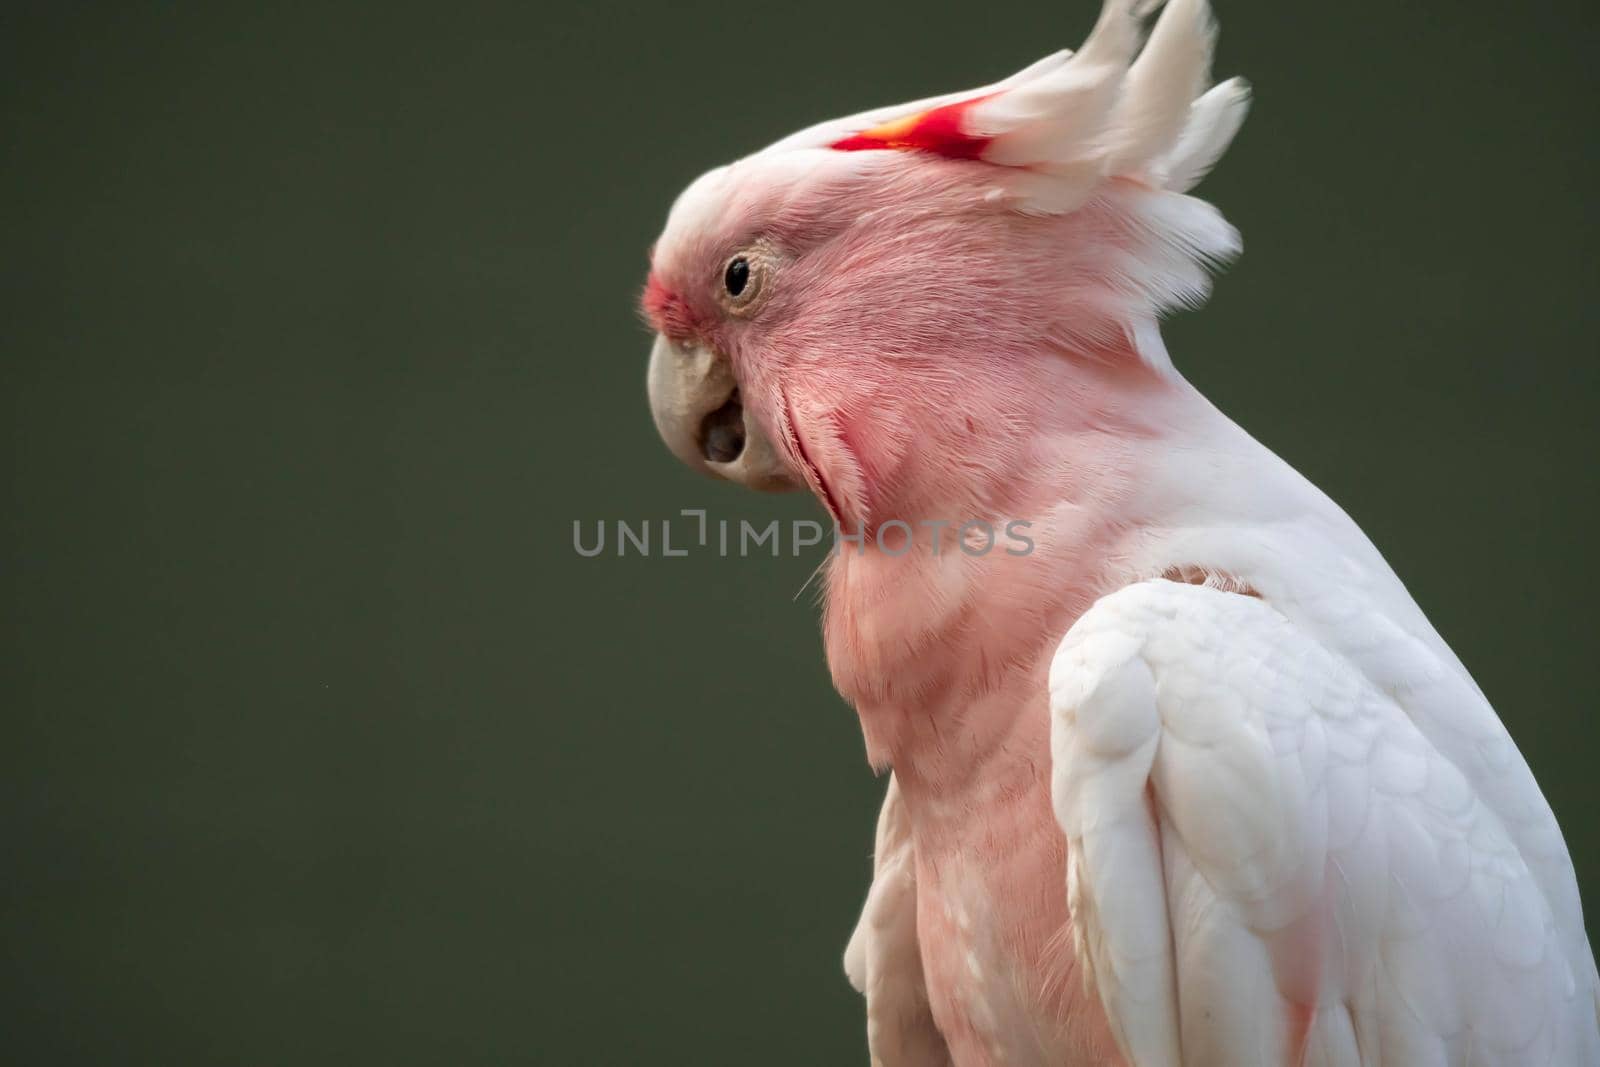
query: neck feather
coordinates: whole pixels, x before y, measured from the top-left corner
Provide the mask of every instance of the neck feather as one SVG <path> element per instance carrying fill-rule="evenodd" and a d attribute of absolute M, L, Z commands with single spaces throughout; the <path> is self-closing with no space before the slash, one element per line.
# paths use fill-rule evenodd
<path fill-rule="evenodd" d="M 904 493 L 873 517 L 876 528 L 895 518 L 912 527 L 909 542 L 901 530 L 843 548 L 828 566 L 824 639 L 836 686 L 858 711 L 871 761 L 932 781 L 955 781 L 1018 746 L 1009 743 L 1029 702 L 1042 699 L 1049 656 L 1067 629 L 1098 596 L 1123 581 L 1121 548 L 1137 533 L 1139 489 L 1173 442 L 1200 415 L 1203 402 L 1180 378 L 1093 368 L 1093 388 L 1085 388 L 1082 368 L 1063 361 L 1062 374 L 1074 378 L 1054 391 L 1035 391 L 1012 439 L 984 446 L 1007 461 L 962 491 Z M 906 470 L 908 484 L 937 486 L 958 459 L 928 455 Z M 972 523 L 964 541 L 957 528 Z"/>

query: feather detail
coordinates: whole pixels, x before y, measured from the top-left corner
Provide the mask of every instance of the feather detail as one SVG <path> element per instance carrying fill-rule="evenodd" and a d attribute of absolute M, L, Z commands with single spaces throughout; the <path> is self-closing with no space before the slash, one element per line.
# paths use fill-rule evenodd
<path fill-rule="evenodd" d="M 1162 13 L 1145 47 L 1129 70 L 1110 123 L 1105 169 L 1112 174 L 1127 175 L 1142 172 L 1159 156 L 1174 147 L 1187 123 L 1192 102 L 1204 92 L 1208 80 L 1216 30 L 1205 0 L 1172 0 Z"/>
<path fill-rule="evenodd" d="M 1188 119 L 1171 154 L 1157 166 L 1156 179 L 1166 188 L 1176 192 L 1185 192 L 1197 185 L 1219 160 L 1240 128 L 1248 111 L 1250 95 L 1248 83 L 1242 78 L 1232 78 L 1210 89 L 1190 106 Z"/>
<path fill-rule="evenodd" d="M 924 151 L 950 159 L 979 159 L 989 145 L 991 138 L 970 132 L 966 118 L 968 112 L 988 98 L 979 96 L 943 105 L 886 122 L 833 142 L 828 147 L 840 151 L 855 151 L 888 149 Z"/>
<path fill-rule="evenodd" d="M 1126 177 L 1181 192 L 1193 186 L 1217 161 L 1243 120 L 1248 93 L 1243 81 L 1233 80 L 1206 92 L 1216 31 L 1207 0 L 1174 0 L 1166 5 L 1141 50 L 1142 19 L 1163 5 L 1108 0 L 1081 50 L 1055 52 L 993 86 L 882 109 L 820 125 L 780 141 L 762 154 L 804 147 L 824 147 L 842 151 L 895 150 L 994 164 L 992 197 L 1028 214 L 1062 214 L 1086 202 L 1105 179 Z"/>
<path fill-rule="evenodd" d="M 1102 308 L 1153 368 L 1170 371 L 1150 324 L 1168 309 L 1198 306 L 1210 292 L 1209 270 L 1240 251 L 1239 234 L 1208 204 L 1180 194 L 1194 186 L 1214 166 L 1240 127 L 1248 106 L 1248 86 L 1237 78 L 1207 90 L 1216 32 L 1207 0 L 1172 0 L 1167 5 L 1108 0 L 1080 51 L 1054 53 L 994 86 L 858 116 L 796 136 L 841 152 L 898 151 L 972 164 L 971 175 L 986 201 L 1028 216 L 1059 216 L 1082 212 L 1127 235 L 1118 248 L 1104 248 Z M 1142 21 L 1159 8 L 1160 14 L 1141 48 Z M 779 144 L 799 147 L 792 137 Z"/>

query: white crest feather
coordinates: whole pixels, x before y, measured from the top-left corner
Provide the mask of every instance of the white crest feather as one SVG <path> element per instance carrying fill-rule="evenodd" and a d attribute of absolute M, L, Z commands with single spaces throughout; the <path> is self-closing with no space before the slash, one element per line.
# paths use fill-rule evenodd
<path fill-rule="evenodd" d="M 1249 106 L 1249 86 L 1242 78 L 1234 78 L 1213 87 L 1190 106 L 1188 119 L 1171 154 L 1157 166 L 1156 171 L 1164 187 L 1175 192 L 1185 192 L 1197 185 L 1221 157 L 1242 124 Z"/>
<path fill-rule="evenodd" d="M 826 146 L 853 134 L 967 100 L 977 100 L 965 117 L 967 133 L 988 141 L 979 158 L 1000 168 L 994 178 L 1000 194 L 1028 213 L 1059 214 L 1081 204 L 1106 178 L 1125 177 L 1180 193 L 1192 187 L 1220 157 L 1242 122 L 1248 101 L 1248 85 L 1236 78 L 1207 91 L 1215 28 L 1207 0 L 1173 0 L 1165 6 L 1142 50 L 1139 41 L 1144 18 L 1163 5 L 1135 0 L 1106 0 L 1095 26 L 1077 54 L 1065 50 L 1051 54 L 998 83 L 975 90 L 946 94 L 817 124 L 770 145 L 761 155 Z"/>
<path fill-rule="evenodd" d="M 1215 30 L 1207 0 L 1172 0 L 1163 10 L 1142 50 L 1139 46 L 1140 17 L 1148 7 L 1126 0 L 1108 0 L 1085 46 L 1067 62 L 1013 87 L 996 86 L 991 97 L 972 108 L 973 132 L 994 138 L 981 159 L 1062 179 L 1056 188 L 1031 177 L 1001 184 L 1013 187 L 1024 209 L 1054 213 L 1070 209 L 1104 179 L 1126 176 L 1154 187 L 1185 191 L 1216 162 L 1242 121 L 1249 90 L 1237 79 L 1207 93 Z"/>
<path fill-rule="evenodd" d="M 1208 89 L 1216 30 L 1207 0 L 1107 0 L 1081 49 L 1053 53 L 994 85 L 874 110 L 810 127 L 763 150 L 758 156 L 834 148 L 848 142 L 882 140 L 884 149 L 919 151 L 920 145 L 895 143 L 901 123 L 912 129 L 919 115 L 958 105 L 960 159 L 975 160 L 974 182 L 987 200 L 1028 215 L 1064 215 L 1089 205 L 1124 219 L 1128 240 L 1122 247 L 1104 249 L 1102 306 L 1154 368 L 1171 370 L 1153 322 L 1169 309 L 1199 304 L 1210 292 L 1209 268 L 1239 253 L 1239 234 L 1211 205 L 1185 195 L 1217 163 L 1241 125 L 1248 107 L 1249 85 L 1236 77 Z M 1147 39 L 1142 39 L 1146 20 L 1159 10 Z"/>
<path fill-rule="evenodd" d="M 1176 144 L 1189 118 L 1191 103 L 1205 91 L 1209 78 L 1215 31 L 1205 0 L 1173 0 L 1165 8 L 1143 50 L 1129 69 L 1108 128 L 1107 169 L 1112 174 L 1139 171 Z"/>

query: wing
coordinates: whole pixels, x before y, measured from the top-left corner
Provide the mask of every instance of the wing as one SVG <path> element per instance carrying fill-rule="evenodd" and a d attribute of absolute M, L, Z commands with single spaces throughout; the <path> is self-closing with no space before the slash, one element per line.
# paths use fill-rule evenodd
<path fill-rule="evenodd" d="M 1068 890 L 1076 942 L 1123 1049 L 1137 1067 L 1276 1064 L 1353 1065 L 1560 1065 L 1600 1062 L 1593 962 L 1585 943 L 1576 954 L 1510 833 L 1462 773 L 1423 736 L 1400 703 L 1261 599 L 1199 586 L 1150 580 L 1100 599 L 1066 635 L 1051 669 L 1053 800 L 1069 846 Z"/>
<path fill-rule="evenodd" d="M 950 1064 L 950 1054 L 933 1021 L 928 1000 L 916 930 L 915 858 L 909 824 L 895 779 L 891 776 L 877 828 L 873 879 L 863 911 L 845 952 L 845 969 L 853 986 L 865 995 L 867 1005 L 868 1043 L 873 1067 L 939 1067 Z"/>

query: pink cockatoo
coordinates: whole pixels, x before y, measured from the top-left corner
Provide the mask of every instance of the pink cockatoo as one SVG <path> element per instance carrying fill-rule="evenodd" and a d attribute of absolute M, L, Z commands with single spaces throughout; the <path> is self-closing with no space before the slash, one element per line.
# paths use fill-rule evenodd
<path fill-rule="evenodd" d="M 1212 206 L 1185 194 L 1220 157 L 1244 118 L 1248 90 L 1237 80 L 1209 86 L 1212 25 L 1204 0 L 1172 0 L 1144 39 L 1143 5 L 1110 0 L 1081 51 L 1051 55 L 996 85 L 820 124 L 699 178 L 679 197 L 653 250 L 643 309 L 657 332 L 649 376 L 652 410 L 667 445 L 690 465 L 756 488 L 808 487 L 848 536 L 826 567 L 824 643 L 836 687 L 858 712 L 872 765 L 893 770 L 878 827 L 873 881 L 844 962 L 865 996 L 871 1062 L 886 1065 L 1571 1065 L 1600 1063 L 1596 976 L 1572 865 L 1554 816 L 1496 713 L 1367 538 L 1335 504 L 1214 408 L 1171 365 L 1157 325 L 1162 313 L 1203 299 L 1209 265 L 1238 253 L 1239 236 Z M 976 551 L 977 531 L 1025 521 L 1029 550 Z"/>

